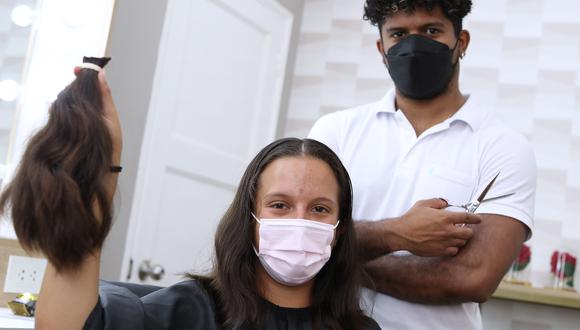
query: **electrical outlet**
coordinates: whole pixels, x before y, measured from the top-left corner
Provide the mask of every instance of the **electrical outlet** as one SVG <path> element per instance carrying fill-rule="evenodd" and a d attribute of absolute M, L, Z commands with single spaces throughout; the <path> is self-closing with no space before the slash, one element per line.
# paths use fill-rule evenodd
<path fill-rule="evenodd" d="M 10 256 L 9 258 L 5 282 L 4 288 L 4 292 L 9 293 L 31 293 L 35 294 L 39 292 L 47 263 L 46 259 L 17 256 Z"/>

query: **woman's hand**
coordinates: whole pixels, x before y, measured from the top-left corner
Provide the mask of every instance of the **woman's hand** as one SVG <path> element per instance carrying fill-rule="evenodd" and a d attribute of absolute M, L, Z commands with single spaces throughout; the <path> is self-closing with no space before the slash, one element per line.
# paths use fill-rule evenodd
<path fill-rule="evenodd" d="M 117 110 L 113 100 L 111 90 L 107 82 L 105 70 L 103 68 L 98 74 L 99 87 L 102 97 L 103 111 L 103 115 L 111 137 L 113 145 L 112 165 L 119 165 L 121 156 L 123 142 L 122 139 L 122 130 Z M 81 68 L 79 67 L 75 67 L 74 70 L 75 75 L 79 75 Z"/>
<path fill-rule="evenodd" d="M 113 100 L 111 91 L 106 80 L 105 70 L 101 70 L 98 75 L 99 85 L 102 94 L 104 117 L 106 123 L 113 142 L 113 159 L 114 165 L 120 164 L 120 160 L 122 149 L 122 130 L 118 114 Z"/>

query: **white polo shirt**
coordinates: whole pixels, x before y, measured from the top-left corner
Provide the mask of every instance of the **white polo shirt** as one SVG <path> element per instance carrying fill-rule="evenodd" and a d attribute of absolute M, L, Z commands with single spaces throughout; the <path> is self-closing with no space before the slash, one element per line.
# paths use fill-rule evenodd
<path fill-rule="evenodd" d="M 519 220 L 531 229 L 533 221 L 536 174 L 535 158 L 531 147 L 524 137 L 498 120 L 486 109 L 479 106 L 476 98 L 471 96 L 461 109 L 450 118 L 432 127 L 417 137 L 410 123 L 402 112 L 395 109 L 395 93 L 392 89 L 383 99 L 378 102 L 330 114 L 318 119 L 308 137 L 324 143 L 338 155 L 351 176 L 354 197 L 353 216 L 354 220 L 379 220 L 401 216 L 418 200 L 441 197 L 453 204 L 459 205 L 474 200 L 497 173 L 502 172 L 486 197 L 493 197 L 515 192 L 512 196 L 481 204 L 476 213 L 500 214 Z M 415 304 L 378 293 L 374 297 L 373 316 L 383 329 L 435 330 L 462 329 L 482 329 L 478 303 L 438 306 Z"/>

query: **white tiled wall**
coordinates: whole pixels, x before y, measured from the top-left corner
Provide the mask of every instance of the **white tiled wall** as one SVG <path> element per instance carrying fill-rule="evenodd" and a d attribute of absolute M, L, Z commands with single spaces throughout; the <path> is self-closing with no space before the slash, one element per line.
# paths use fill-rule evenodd
<path fill-rule="evenodd" d="M 539 285 L 549 283 L 549 258 L 554 248 L 565 248 L 580 255 L 580 0 L 475 0 L 472 14 L 466 19 L 465 26 L 472 34 L 472 41 L 462 65 L 462 91 L 484 95 L 489 105 L 502 119 L 527 136 L 535 151 L 539 167 L 534 238 L 528 243 L 532 245 L 532 279 Z M 329 112 L 378 100 L 393 85 L 374 46 L 379 30 L 362 20 L 364 0 L 306 0 L 285 133 L 288 136 L 305 136 L 316 119 Z M 576 281 L 580 284 L 580 277 L 577 271 Z"/>

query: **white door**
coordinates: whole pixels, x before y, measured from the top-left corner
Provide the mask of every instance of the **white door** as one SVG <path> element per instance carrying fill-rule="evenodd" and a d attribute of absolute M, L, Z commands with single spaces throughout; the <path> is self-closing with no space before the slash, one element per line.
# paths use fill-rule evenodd
<path fill-rule="evenodd" d="M 123 267 L 123 278 L 128 278 L 129 264 L 132 259 L 130 281 L 160 285 L 168 285 L 182 279 L 182 272 L 192 271 L 204 273 L 210 269 L 214 234 L 217 223 L 231 201 L 244 169 L 256 152 L 275 138 L 279 109 L 292 24 L 292 14 L 273 0 L 171 0 L 168 4 L 145 133 Z M 164 268 L 165 274 L 160 280 L 139 280 L 138 269 L 146 261 Z"/>

